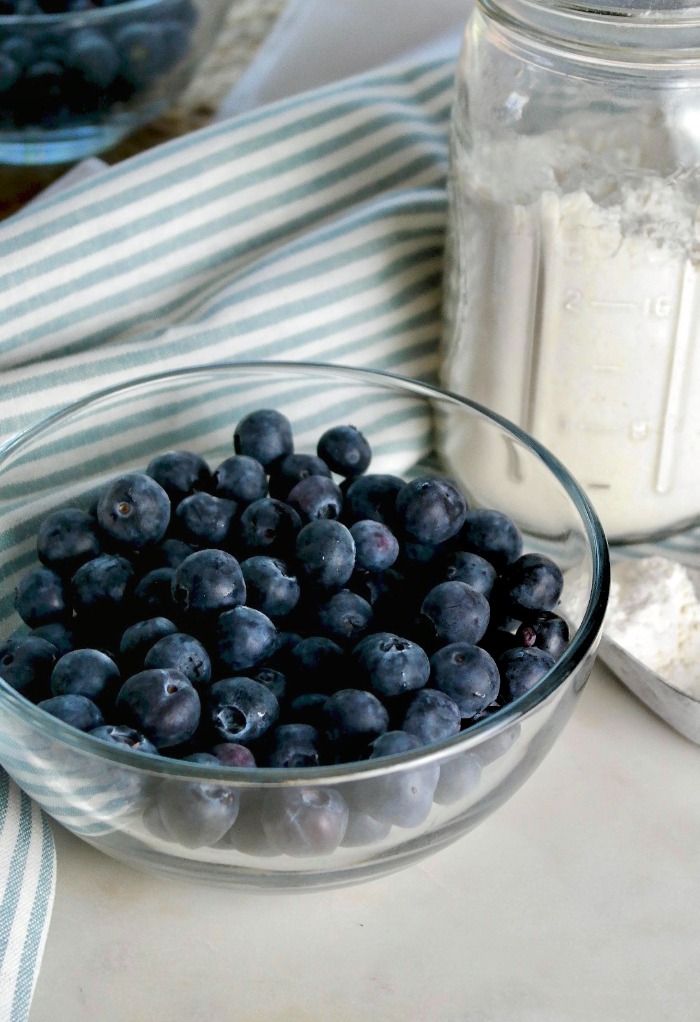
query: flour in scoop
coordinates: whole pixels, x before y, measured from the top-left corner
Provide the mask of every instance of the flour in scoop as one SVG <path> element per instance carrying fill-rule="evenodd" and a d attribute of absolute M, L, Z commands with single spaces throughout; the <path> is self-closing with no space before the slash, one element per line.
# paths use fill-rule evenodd
<path fill-rule="evenodd" d="M 659 556 L 636 559 L 613 564 L 610 599 L 605 621 L 605 633 L 612 639 L 674 687 L 700 700 L 700 606 L 692 577 L 695 573 L 680 564 Z"/>

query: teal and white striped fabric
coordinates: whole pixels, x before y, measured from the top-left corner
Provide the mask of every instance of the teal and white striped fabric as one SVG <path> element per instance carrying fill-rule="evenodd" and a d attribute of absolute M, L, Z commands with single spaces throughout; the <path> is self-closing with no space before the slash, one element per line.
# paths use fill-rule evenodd
<path fill-rule="evenodd" d="M 292 359 L 361 365 L 426 379 L 436 378 L 440 309 L 448 125 L 453 77 L 452 63 L 437 62 L 386 69 L 225 122 L 145 153 L 27 209 L 0 225 L 0 442 L 54 410 L 96 390 L 155 371 L 237 359 Z M 37 808 L 0 770 L 0 1022 L 25 1020 L 48 925 L 54 882 L 54 851 L 46 819 Z"/>

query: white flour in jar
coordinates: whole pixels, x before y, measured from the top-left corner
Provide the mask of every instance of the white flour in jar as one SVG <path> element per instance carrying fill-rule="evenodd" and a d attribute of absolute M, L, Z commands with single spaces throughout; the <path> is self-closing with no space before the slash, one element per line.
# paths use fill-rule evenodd
<path fill-rule="evenodd" d="M 646 537 L 689 521 L 700 513 L 700 239 L 698 210 L 699 172 L 666 177 L 629 166 L 648 167 L 642 132 L 631 123 L 639 138 L 620 139 L 618 167 L 609 138 L 597 140 L 592 126 L 584 146 L 572 135 L 520 137 L 493 147 L 479 146 L 477 159 L 455 158 L 452 165 L 453 213 L 448 247 L 443 383 L 514 420 L 552 450 L 586 489 L 611 539 Z M 503 452 L 500 461 L 518 479 L 511 454 Z"/>
<path fill-rule="evenodd" d="M 700 573 L 660 556 L 635 559 L 613 564 L 610 598 L 604 628 L 606 634 L 674 687 L 700 700 L 700 606 L 693 580 L 700 578 Z"/>

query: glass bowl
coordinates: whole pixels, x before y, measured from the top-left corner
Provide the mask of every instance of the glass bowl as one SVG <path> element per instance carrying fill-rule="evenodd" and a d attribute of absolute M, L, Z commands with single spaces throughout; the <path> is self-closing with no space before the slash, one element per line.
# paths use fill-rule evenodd
<path fill-rule="evenodd" d="M 168 109 L 185 88 L 213 44 L 229 5 L 229 0 L 94 0 L 54 0 L 43 0 L 43 8 L 57 13 L 45 13 L 35 0 L 8 2 L 4 7 L 24 12 L 13 14 L 0 11 L 0 163 L 30 166 L 70 162 L 101 152 Z"/>
<path fill-rule="evenodd" d="M 115 747 L 69 727 L 25 699 L 0 678 L 0 764 L 59 823 L 101 851 L 133 866 L 215 884 L 275 889 L 342 885 L 390 873 L 450 844 L 498 809 L 536 768 L 561 732 L 592 669 L 608 597 L 609 567 L 605 537 L 584 493 L 555 458 L 520 430 L 469 401 L 424 384 L 378 372 L 302 363 L 231 363 L 151 376 L 82 400 L 8 441 L 0 451 L 0 642 L 18 629 L 12 594 L 18 577 L 36 562 L 35 536 L 42 517 L 60 505 L 91 507 L 96 486 L 122 470 L 142 470 L 156 453 L 177 448 L 201 453 L 213 468 L 232 453 L 232 428 L 245 413 L 261 407 L 277 407 L 293 422 L 296 451 L 313 453 L 319 435 L 332 425 L 353 423 L 373 446 L 372 472 L 389 472 L 409 479 L 435 469 L 454 478 L 472 505 L 499 508 L 521 527 L 526 548 L 555 558 L 565 574 L 565 588 L 577 593 L 570 645 L 534 689 L 455 736 L 415 751 L 350 764 L 289 769 L 227 767 L 179 760 Z M 202 799 L 216 805 L 213 814 L 200 814 Z"/>

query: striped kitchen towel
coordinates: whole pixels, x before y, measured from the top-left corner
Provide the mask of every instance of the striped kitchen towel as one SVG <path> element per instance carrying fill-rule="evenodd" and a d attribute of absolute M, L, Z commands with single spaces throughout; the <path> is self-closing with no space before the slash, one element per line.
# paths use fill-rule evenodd
<path fill-rule="evenodd" d="M 0 226 L 0 442 L 58 408 L 96 390 L 152 372 L 203 363 L 245 359 L 290 359 L 355 364 L 435 380 L 440 313 L 448 127 L 454 69 L 451 60 L 396 65 L 226 121 L 141 154 L 24 210 Z M 50 913 L 54 879 L 53 847 L 46 818 L 0 770 L 0 1022 L 26 1020 Z"/>

